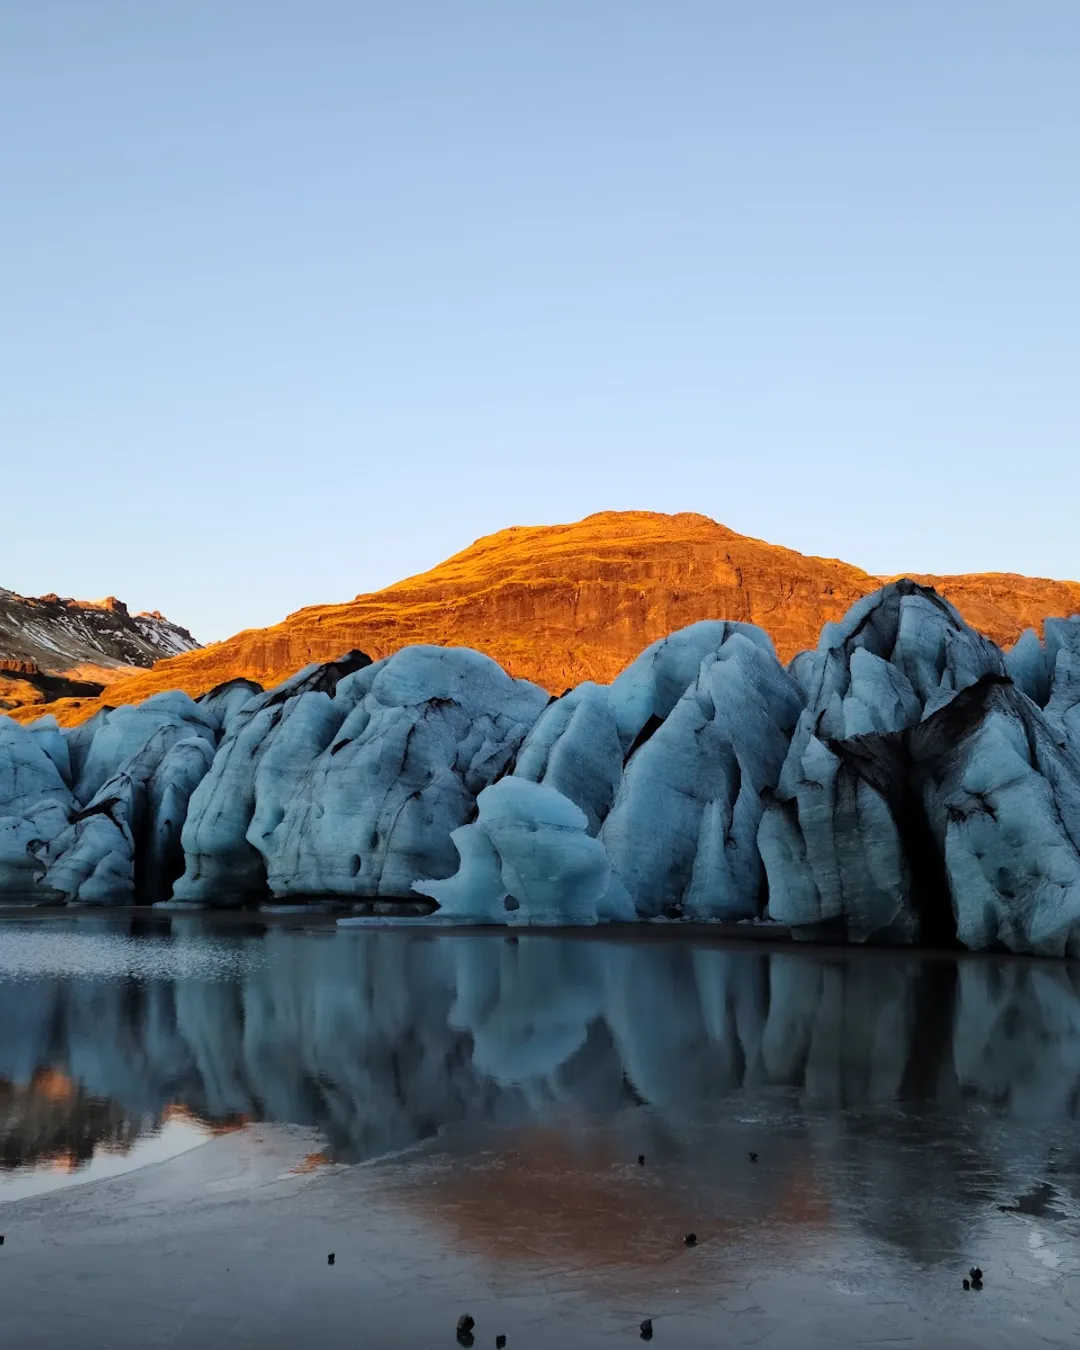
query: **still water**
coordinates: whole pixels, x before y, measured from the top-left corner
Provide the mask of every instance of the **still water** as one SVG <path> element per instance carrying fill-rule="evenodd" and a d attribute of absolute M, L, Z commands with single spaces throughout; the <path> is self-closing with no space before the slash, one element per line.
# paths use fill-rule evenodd
<path fill-rule="evenodd" d="M 205 1149 L 278 1126 L 300 1131 L 289 1174 L 318 1171 L 324 1196 L 309 1217 L 347 1211 L 354 1232 L 418 1222 L 439 1233 L 441 1260 L 453 1251 L 560 1291 L 575 1290 L 634 1327 L 636 1300 L 689 1317 L 681 1299 L 766 1320 L 746 1343 L 785 1344 L 785 1313 L 769 1311 L 768 1291 L 737 1307 L 752 1278 L 783 1271 L 771 1284 L 849 1298 L 910 1343 L 959 1319 L 992 1316 L 1019 1345 L 1025 1328 L 1045 1344 L 1073 1321 L 1080 1264 L 1080 968 L 1060 963 L 713 945 L 676 940 L 378 931 L 223 931 L 195 915 L 144 933 L 107 919 L 20 922 L 0 928 L 0 1222 L 19 1200 L 165 1163 L 192 1168 Z M 981 1303 L 952 1304 L 971 1263 L 988 1272 Z M 691 1266 L 681 1238 L 692 1228 L 701 1238 Z"/>

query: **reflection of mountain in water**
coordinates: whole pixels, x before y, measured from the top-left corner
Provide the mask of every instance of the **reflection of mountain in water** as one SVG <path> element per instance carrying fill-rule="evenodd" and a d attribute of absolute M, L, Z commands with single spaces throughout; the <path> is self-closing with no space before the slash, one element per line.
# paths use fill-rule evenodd
<path fill-rule="evenodd" d="M 25 1087 L 45 1068 L 64 1074 L 81 1092 L 113 1101 L 125 1120 L 154 1119 L 175 1102 L 207 1119 L 256 1118 L 316 1126 L 343 1156 L 356 1158 L 408 1145 L 455 1121 L 523 1121 L 564 1105 L 605 1113 L 646 1102 L 662 1116 L 706 1112 L 732 1091 L 778 1087 L 795 1089 L 806 1106 L 861 1108 L 904 1100 L 953 1109 L 969 1097 L 1031 1118 L 1064 1120 L 1076 1116 L 1080 1068 L 1080 996 L 1069 966 L 991 960 L 933 961 L 902 954 L 731 951 L 683 943 L 380 933 L 315 936 L 276 930 L 258 939 L 262 957 L 224 978 L 167 977 L 168 963 L 155 958 L 156 978 L 25 978 L 0 985 L 0 1078 Z M 182 957 L 186 937 L 164 944 Z"/>
<path fill-rule="evenodd" d="M 133 1113 L 110 1098 L 92 1095 L 61 1073 L 42 1068 L 25 1085 L 0 1081 L 0 1171 L 11 1171 L 29 1166 L 48 1166 L 74 1172 L 88 1162 L 98 1149 L 125 1154 L 143 1131 L 158 1127 L 159 1118 Z"/>
<path fill-rule="evenodd" d="M 100 1154 L 124 1156 L 131 1152 L 137 1141 L 175 1122 L 189 1122 L 207 1136 L 228 1132 L 246 1125 L 244 1117 L 204 1120 L 182 1106 L 171 1105 L 158 1112 L 132 1111 L 110 1097 L 92 1094 L 57 1070 L 38 1070 L 26 1085 L 0 1080 L 0 1172 L 16 1172 L 31 1167 L 78 1174 Z"/>

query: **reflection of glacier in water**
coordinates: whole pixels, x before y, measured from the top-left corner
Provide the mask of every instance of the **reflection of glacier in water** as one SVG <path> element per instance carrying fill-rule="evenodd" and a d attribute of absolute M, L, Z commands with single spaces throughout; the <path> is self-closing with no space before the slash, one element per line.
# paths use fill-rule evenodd
<path fill-rule="evenodd" d="M 154 1116 L 177 1104 L 211 1120 L 255 1118 L 317 1127 L 342 1157 L 356 1159 L 407 1146 L 457 1122 L 526 1121 L 566 1108 L 608 1114 L 647 1104 L 657 1117 L 706 1118 L 725 1098 L 785 1088 L 805 1108 L 853 1110 L 904 1102 L 951 1110 L 971 1101 L 1035 1120 L 1063 1121 L 1076 1118 L 1080 1068 L 1080 978 L 1069 965 L 975 958 L 957 961 L 888 953 L 734 950 L 688 942 L 373 932 L 334 935 L 273 930 L 259 936 L 220 935 L 193 919 L 174 922 L 171 937 L 118 938 L 118 924 L 70 936 L 51 924 L 7 930 L 0 962 L 0 1078 L 24 1086 L 45 1071 L 62 1073 L 80 1088 L 129 1112 Z M 85 951 L 80 974 L 72 943 Z"/>
<path fill-rule="evenodd" d="M 56 1267 L 83 1273 L 90 1248 L 102 1280 L 127 1270 L 144 1235 L 157 1231 L 184 1250 L 186 1291 L 221 1286 L 223 1297 L 291 1281 L 313 1251 L 380 1252 L 378 1273 L 403 1301 L 448 1299 L 456 1319 L 463 1271 L 475 1268 L 507 1304 L 572 1305 L 635 1330 L 643 1313 L 698 1318 L 708 1337 L 678 1344 L 752 1343 L 711 1334 L 716 1309 L 756 1340 L 770 1324 L 792 1329 L 776 1346 L 835 1343 L 824 1332 L 855 1317 L 852 1345 L 902 1338 L 965 1321 L 976 1345 L 1069 1344 L 1076 1323 L 1070 1293 L 1080 1272 L 1080 1150 L 1076 1132 L 1080 1078 L 1080 994 L 1071 965 L 984 957 L 937 959 L 906 951 L 737 947 L 661 933 L 633 937 L 283 929 L 247 934 L 201 916 L 181 916 L 135 937 L 128 921 L 65 918 L 0 926 L 0 1146 L 15 1170 L 0 1174 L 0 1207 L 22 1253 L 65 1239 L 78 1264 L 51 1257 L 38 1276 L 51 1290 Z M 81 1187 L 50 1208 L 40 1166 L 90 1158 L 83 1180 L 141 1168 L 123 1183 Z M 297 1288 L 295 1338 L 263 1344 L 294 1344 L 333 1291 L 319 1269 Z M 243 1121 L 280 1122 L 303 1130 L 246 1129 L 176 1159 L 176 1148 Z M 978 1302 L 965 1302 L 959 1279 L 977 1261 L 990 1275 Z M 377 1167 L 320 1169 L 323 1161 L 380 1157 Z M 680 1238 L 692 1229 L 701 1239 L 689 1255 Z M 168 1306 L 164 1285 L 147 1302 Z M 818 1318 L 817 1341 L 802 1334 Z"/>

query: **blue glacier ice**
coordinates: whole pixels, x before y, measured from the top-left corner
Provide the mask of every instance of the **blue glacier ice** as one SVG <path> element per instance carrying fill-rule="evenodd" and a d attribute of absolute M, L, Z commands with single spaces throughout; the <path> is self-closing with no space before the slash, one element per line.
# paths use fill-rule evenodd
<path fill-rule="evenodd" d="M 994 948 L 1051 955 L 1080 955 L 1080 618 L 1050 619 L 1002 653 L 932 590 L 900 580 L 859 601 L 839 623 L 826 625 L 817 648 L 782 666 L 767 635 L 751 625 L 717 619 L 696 623 L 650 646 L 608 686 L 587 682 L 557 698 L 465 648 L 407 647 L 375 663 L 360 651 L 303 670 L 272 690 L 236 679 L 195 700 L 178 691 L 102 713 L 70 730 L 46 716 L 25 727 L 0 717 L 0 903 L 233 907 L 264 902 L 357 904 L 428 897 L 444 921 L 526 926 L 652 920 L 772 920 L 798 937 Z"/>

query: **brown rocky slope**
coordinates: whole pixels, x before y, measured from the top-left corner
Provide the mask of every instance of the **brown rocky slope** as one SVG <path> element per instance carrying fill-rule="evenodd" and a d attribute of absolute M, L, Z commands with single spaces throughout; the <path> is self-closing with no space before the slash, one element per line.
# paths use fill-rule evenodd
<path fill-rule="evenodd" d="M 181 688 L 194 696 L 239 675 L 272 686 L 309 662 L 329 660 L 357 646 L 377 659 L 413 642 L 471 646 L 489 654 L 514 675 L 530 678 L 556 693 L 585 679 L 609 681 L 650 642 L 698 619 L 727 618 L 755 622 L 770 633 L 783 660 L 816 643 L 823 623 L 840 618 L 853 602 L 885 581 L 841 561 L 811 557 L 738 534 L 702 515 L 606 511 L 571 525 L 510 528 L 480 540 L 430 571 L 346 603 L 302 609 L 274 627 L 245 631 L 228 640 L 157 663 L 151 670 L 112 683 L 100 700 L 63 700 L 51 706 L 63 722 L 79 722 L 103 705 L 138 701 L 163 690 Z M 1027 626 L 1039 626 L 1046 616 L 1080 612 L 1080 584 L 1001 574 L 916 578 L 952 599 L 971 622 L 1000 644 L 1010 645 Z"/>

